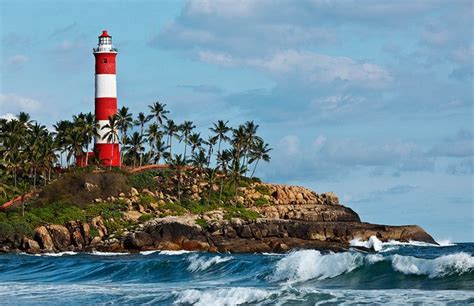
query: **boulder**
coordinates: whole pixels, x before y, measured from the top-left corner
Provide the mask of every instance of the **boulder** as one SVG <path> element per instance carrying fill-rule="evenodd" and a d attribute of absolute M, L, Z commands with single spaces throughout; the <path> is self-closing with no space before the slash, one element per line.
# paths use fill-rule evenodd
<path fill-rule="evenodd" d="M 36 228 L 34 232 L 34 238 L 38 243 L 41 249 L 46 250 L 44 251 L 50 252 L 54 251 L 54 244 L 50 234 L 45 226 L 41 226 L 37 228 Z"/>
<path fill-rule="evenodd" d="M 82 249 L 85 244 L 86 246 L 86 242 L 83 233 L 83 226 L 81 222 L 79 221 L 71 221 L 66 224 L 66 227 L 70 233 L 73 245 L 81 249 Z"/>
<path fill-rule="evenodd" d="M 40 246 L 37 241 L 34 240 L 26 237 L 23 237 L 21 244 L 21 249 L 28 253 L 33 254 L 41 253 L 40 252 Z"/>
<path fill-rule="evenodd" d="M 71 244 L 71 237 L 70 233 L 66 227 L 61 225 L 53 224 L 47 226 L 47 229 L 51 237 L 54 244 L 55 248 L 61 251 L 66 251 Z"/>

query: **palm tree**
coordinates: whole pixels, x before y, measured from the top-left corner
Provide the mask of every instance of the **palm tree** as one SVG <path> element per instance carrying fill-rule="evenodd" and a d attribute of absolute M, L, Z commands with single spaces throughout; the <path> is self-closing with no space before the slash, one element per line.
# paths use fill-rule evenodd
<path fill-rule="evenodd" d="M 62 168 L 63 166 L 62 160 L 63 160 L 62 156 L 66 151 L 66 139 L 70 129 L 72 129 L 73 125 L 71 121 L 65 120 L 61 120 L 54 124 L 53 126 L 55 130 L 54 134 L 58 149 L 60 153 L 60 163 Z"/>
<path fill-rule="evenodd" d="M 200 149 L 198 153 L 193 153 L 191 160 L 192 165 L 198 169 L 200 172 L 206 164 L 207 162 L 207 157 L 204 151 L 204 150 Z"/>
<path fill-rule="evenodd" d="M 273 149 L 271 148 L 270 148 L 268 144 L 266 144 L 261 140 L 259 140 L 254 143 L 250 149 L 249 158 L 249 164 L 251 164 L 255 161 L 256 161 L 251 175 L 251 179 L 253 177 L 256 170 L 258 164 L 260 160 L 267 162 L 271 161 L 270 160 L 270 156 L 268 153 Z"/>
<path fill-rule="evenodd" d="M 86 148 L 86 166 L 88 166 L 89 160 L 89 146 L 92 141 L 93 138 L 99 135 L 98 130 L 99 126 L 93 114 L 89 112 L 81 119 L 80 126 L 81 131 L 84 139 L 84 143 Z"/>
<path fill-rule="evenodd" d="M 165 110 L 166 104 L 158 102 L 155 102 L 151 105 L 149 105 L 150 111 L 152 115 L 155 119 L 157 124 L 159 124 L 160 127 L 163 126 L 163 121 L 168 119 L 166 115 L 167 113 L 168 115 L 169 111 Z"/>
<path fill-rule="evenodd" d="M 262 138 L 256 135 L 259 125 L 257 125 L 252 121 L 248 121 L 244 124 L 245 138 L 244 143 L 242 148 L 244 152 L 244 159 L 243 164 L 248 168 L 249 163 L 248 162 L 248 156 L 250 149 L 255 142 L 258 141 L 263 141 Z"/>
<path fill-rule="evenodd" d="M 178 203 L 181 203 L 181 184 L 182 172 L 185 167 L 187 163 L 186 161 L 180 153 L 179 155 L 175 155 L 175 157 L 171 159 L 170 165 L 172 169 L 176 171 L 177 175 L 177 185 Z"/>
<path fill-rule="evenodd" d="M 194 133 L 190 135 L 189 136 L 189 143 L 191 147 L 191 152 L 193 155 L 196 149 L 201 147 L 203 141 L 201 137 L 200 138 L 200 133 Z"/>
<path fill-rule="evenodd" d="M 72 129 L 68 134 L 66 137 L 66 144 L 68 152 L 66 158 L 68 164 L 69 164 L 72 157 L 82 156 L 83 152 L 83 136 L 80 130 L 76 129 Z"/>
<path fill-rule="evenodd" d="M 137 120 L 134 121 L 135 126 L 139 126 L 140 128 L 140 136 L 143 136 L 144 128 L 145 124 L 153 118 L 153 116 L 151 115 L 146 115 L 142 112 L 139 112 L 138 117 L 137 115 Z"/>
<path fill-rule="evenodd" d="M 128 141 L 127 152 L 131 157 L 133 160 L 133 167 L 137 166 L 136 165 L 136 160 L 138 155 L 140 159 L 140 167 L 142 163 L 142 154 L 144 150 L 143 143 L 143 139 L 141 135 L 137 132 L 134 132 Z"/>
<path fill-rule="evenodd" d="M 148 126 L 148 127 L 147 131 L 145 135 L 147 138 L 148 144 L 150 145 L 150 149 L 152 153 L 151 155 L 153 156 L 155 161 L 159 162 L 160 159 L 162 155 L 159 151 L 159 149 L 161 149 L 164 144 L 162 140 L 164 134 L 159 128 L 158 124 L 154 123 L 153 123 Z M 155 158 L 158 153 L 158 159 Z M 156 153 L 153 151 L 157 151 Z"/>
<path fill-rule="evenodd" d="M 229 121 L 224 122 L 223 120 L 218 120 L 218 122 L 213 124 L 214 126 L 209 129 L 215 134 L 219 141 L 218 146 L 218 150 L 217 154 L 221 153 L 221 143 L 230 140 L 228 136 L 226 134 L 233 129 L 227 126 L 228 122 Z"/>
<path fill-rule="evenodd" d="M 119 140 L 119 126 L 118 122 L 117 115 L 112 115 L 114 116 L 109 116 L 108 122 L 104 127 L 103 125 L 102 130 L 105 130 L 106 132 L 103 137 L 108 143 L 111 143 L 115 145 Z M 114 158 L 114 151 L 116 150 L 112 150 L 112 159 L 109 163 L 110 169 L 111 169 Z M 121 166 L 122 162 L 120 159 L 120 164 Z"/>
<path fill-rule="evenodd" d="M 208 159 L 207 162 L 207 166 L 209 169 L 210 165 L 214 147 L 217 142 L 218 138 L 217 136 L 209 136 L 207 141 L 203 141 L 204 144 L 208 146 L 208 151 L 207 155 Z"/>
<path fill-rule="evenodd" d="M 184 121 L 184 123 L 178 128 L 181 130 L 183 139 L 184 141 L 184 158 L 186 161 L 186 153 L 187 145 L 189 141 L 189 136 L 194 128 L 196 127 L 193 123 L 192 121 Z"/>
<path fill-rule="evenodd" d="M 129 108 L 124 106 L 118 110 L 117 115 L 117 119 L 118 125 L 121 135 L 121 143 L 125 144 L 127 141 L 128 135 L 127 133 L 128 129 L 133 127 L 133 114 L 129 113 Z M 123 157 L 123 151 L 121 151 L 121 161 Z"/>
<path fill-rule="evenodd" d="M 178 126 L 175 124 L 173 120 L 167 120 L 167 124 L 164 127 L 165 133 L 168 137 L 168 141 L 167 145 L 169 146 L 169 150 L 170 158 L 172 155 L 172 139 L 173 137 L 177 137 L 179 140 L 179 135 L 177 134 L 178 130 Z"/>
<path fill-rule="evenodd" d="M 219 202 L 221 201 L 222 195 L 223 190 L 224 180 L 227 176 L 227 171 L 229 163 L 232 159 L 232 155 L 230 151 L 228 150 L 223 150 L 222 152 L 218 153 L 217 160 L 217 168 L 221 167 L 222 171 L 221 181 L 220 185 Z"/>

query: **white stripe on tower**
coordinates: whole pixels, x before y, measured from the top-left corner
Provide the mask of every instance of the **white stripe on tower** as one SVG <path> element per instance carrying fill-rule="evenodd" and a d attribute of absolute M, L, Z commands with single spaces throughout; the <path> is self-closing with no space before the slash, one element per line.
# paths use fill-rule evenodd
<path fill-rule="evenodd" d="M 117 96 L 116 83 L 116 75 L 114 74 L 97 74 L 95 77 L 95 97 L 98 98 L 116 98 Z"/>

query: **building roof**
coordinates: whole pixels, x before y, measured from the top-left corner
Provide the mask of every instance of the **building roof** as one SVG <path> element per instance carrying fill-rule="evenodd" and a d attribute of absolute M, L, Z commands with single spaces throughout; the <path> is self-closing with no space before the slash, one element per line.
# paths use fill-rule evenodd
<path fill-rule="evenodd" d="M 107 30 L 103 30 L 102 34 L 98 37 L 112 37 L 108 34 Z"/>

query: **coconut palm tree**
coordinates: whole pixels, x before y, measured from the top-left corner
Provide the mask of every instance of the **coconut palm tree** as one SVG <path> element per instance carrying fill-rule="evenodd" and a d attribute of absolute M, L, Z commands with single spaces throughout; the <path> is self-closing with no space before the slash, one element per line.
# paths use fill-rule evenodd
<path fill-rule="evenodd" d="M 201 137 L 200 138 L 200 133 L 194 133 L 190 135 L 189 136 L 189 143 L 191 147 L 191 154 L 194 154 L 195 150 L 201 147 L 203 141 Z"/>
<path fill-rule="evenodd" d="M 127 135 L 128 129 L 133 127 L 133 114 L 129 113 L 129 108 L 124 106 L 118 110 L 117 115 L 117 121 L 121 136 L 121 143 L 125 144 L 127 142 L 128 134 Z M 123 151 L 120 152 L 121 156 L 121 162 L 123 158 Z"/>
<path fill-rule="evenodd" d="M 208 150 L 207 157 L 208 158 L 207 162 L 207 166 L 209 169 L 211 161 L 211 160 L 213 153 L 213 149 L 216 143 L 217 143 L 218 137 L 216 136 L 208 136 L 208 140 L 207 141 L 203 141 L 203 145 L 204 144 L 208 146 Z"/>
<path fill-rule="evenodd" d="M 218 145 L 218 149 L 217 153 L 218 155 L 221 151 L 221 143 L 227 141 L 231 140 L 230 139 L 226 134 L 233 129 L 227 126 L 228 122 L 229 121 L 218 120 L 218 122 L 213 124 L 214 125 L 210 129 L 215 135 L 218 139 L 219 140 Z"/>
<path fill-rule="evenodd" d="M 136 120 L 134 121 L 134 125 L 140 127 L 140 136 L 143 136 L 144 128 L 145 124 L 153 118 L 153 116 L 151 115 L 146 115 L 142 112 L 139 112 L 139 113 Z"/>
<path fill-rule="evenodd" d="M 67 149 L 66 146 L 66 139 L 69 132 L 73 127 L 73 125 L 71 121 L 65 120 L 61 120 L 54 124 L 53 126 L 55 130 L 54 134 L 58 149 L 60 153 L 60 163 L 62 168 L 63 166 L 63 153 L 65 153 Z"/>
<path fill-rule="evenodd" d="M 66 147 L 68 152 L 67 153 L 66 159 L 69 166 L 72 157 L 82 156 L 83 152 L 83 136 L 80 130 L 76 129 L 72 129 L 68 135 L 66 137 Z"/>
<path fill-rule="evenodd" d="M 270 161 L 270 156 L 268 153 L 273 149 L 271 148 L 270 148 L 268 144 L 266 144 L 261 140 L 257 140 L 252 146 L 250 149 L 249 158 L 249 164 L 255 163 L 251 176 L 251 178 L 253 177 L 259 162 L 261 160 L 268 162 Z"/>
<path fill-rule="evenodd" d="M 99 126 L 93 114 L 89 112 L 89 113 L 85 114 L 79 122 L 79 127 L 81 131 L 84 140 L 86 156 L 86 166 L 88 166 L 89 162 L 89 146 L 91 143 L 94 137 L 99 136 L 98 132 Z"/>
<path fill-rule="evenodd" d="M 207 163 L 207 157 L 204 151 L 205 150 L 200 149 L 199 152 L 193 154 L 191 158 L 191 162 L 194 167 L 195 167 L 200 171 L 202 170 Z"/>
<path fill-rule="evenodd" d="M 184 121 L 184 123 L 180 125 L 179 129 L 180 129 L 182 133 L 182 137 L 184 142 L 184 159 L 186 160 L 187 146 L 189 142 L 189 137 L 192 131 L 196 126 L 195 125 L 194 126 L 192 121 Z"/>
<path fill-rule="evenodd" d="M 106 125 L 102 127 L 102 130 L 105 130 L 106 132 L 103 137 L 108 143 L 112 143 L 114 144 L 118 142 L 119 140 L 119 125 L 117 117 L 117 115 L 112 115 L 114 116 L 109 116 L 108 122 Z M 111 169 L 114 158 L 114 151 L 116 150 L 112 150 L 112 160 L 109 161 L 110 170 Z M 120 165 L 122 165 L 122 160 L 120 160 Z"/>
<path fill-rule="evenodd" d="M 221 168 L 222 172 L 220 185 L 219 202 L 221 201 L 222 195 L 223 190 L 224 180 L 227 176 L 227 170 L 230 162 L 232 158 L 232 153 L 228 150 L 223 150 L 222 152 L 218 153 L 217 160 L 217 169 Z"/>
<path fill-rule="evenodd" d="M 256 125 L 253 121 L 247 121 L 244 125 L 244 129 L 245 137 L 242 149 L 243 149 L 244 153 L 244 158 L 243 163 L 247 168 L 248 170 L 248 164 L 249 166 L 248 160 L 250 149 L 255 142 L 258 141 L 263 141 L 261 137 L 257 136 L 257 130 L 259 126 L 260 125 Z"/>
<path fill-rule="evenodd" d="M 131 136 L 127 143 L 126 150 L 127 148 L 127 154 L 132 158 L 133 162 L 133 167 L 135 167 L 137 158 L 138 156 L 140 160 L 140 165 L 141 167 L 142 159 L 142 154 L 144 150 L 143 143 L 143 138 L 138 132 L 134 132 Z"/>
<path fill-rule="evenodd" d="M 175 157 L 171 159 L 170 165 L 173 170 L 176 171 L 177 179 L 177 187 L 178 203 L 181 203 L 181 188 L 182 172 L 184 169 L 187 163 L 186 161 L 180 153 L 179 155 L 175 155 Z"/>
<path fill-rule="evenodd" d="M 149 105 L 150 111 L 152 115 L 155 118 L 157 125 L 158 123 L 161 128 L 163 125 L 163 121 L 168 119 L 166 115 L 167 114 L 170 112 L 165 109 L 167 104 L 161 103 L 157 101 L 158 102 L 155 102 L 151 105 Z"/>
<path fill-rule="evenodd" d="M 170 158 L 172 155 L 172 138 L 174 137 L 178 139 L 180 139 L 178 133 L 178 127 L 174 122 L 173 120 L 167 120 L 167 122 L 165 126 L 164 127 L 165 134 L 168 136 L 168 141 L 167 145 L 169 146 L 169 150 Z"/>

